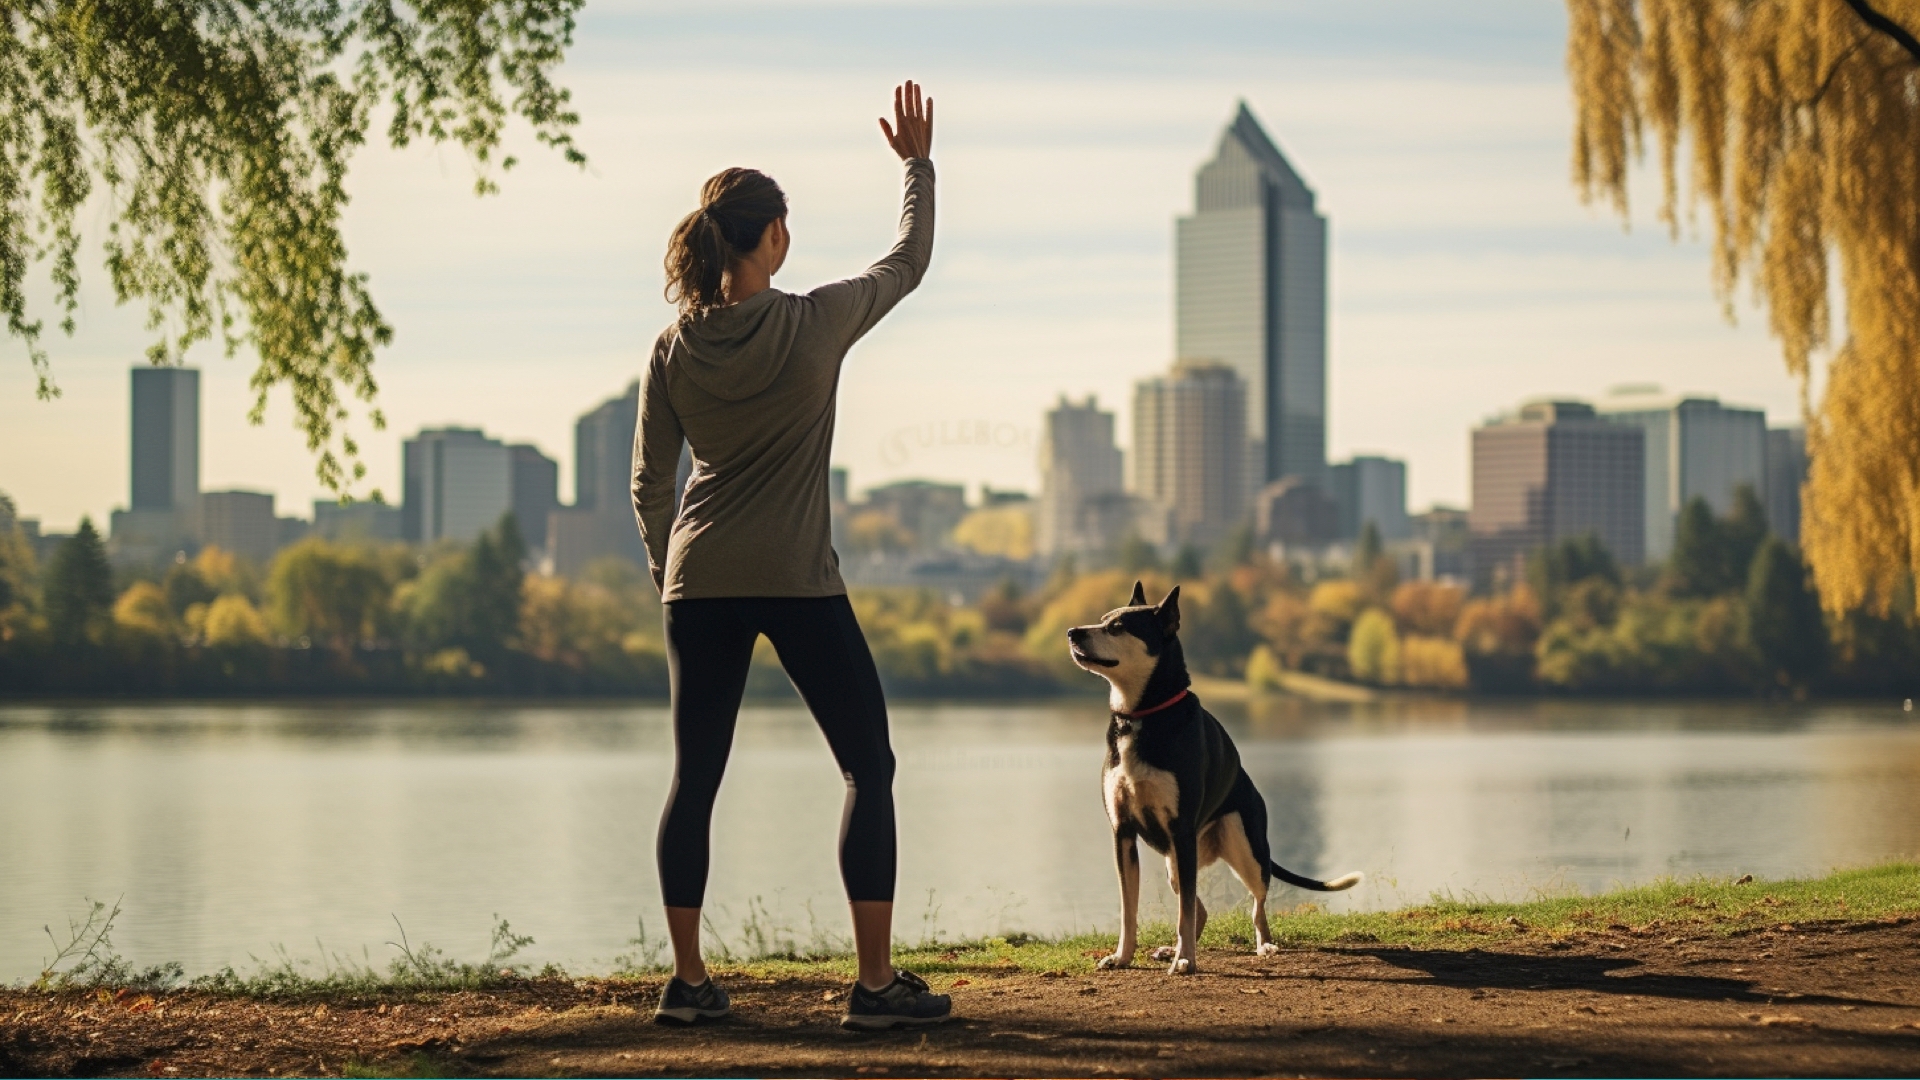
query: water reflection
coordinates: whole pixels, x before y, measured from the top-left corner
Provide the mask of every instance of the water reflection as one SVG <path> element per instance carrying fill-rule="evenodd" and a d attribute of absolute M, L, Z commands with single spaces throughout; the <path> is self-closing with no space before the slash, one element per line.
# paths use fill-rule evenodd
<path fill-rule="evenodd" d="M 592 966 L 625 951 L 643 915 L 659 933 L 651 849 L 672 747 L 664 710 L 656 706 L 501 707 L 490 703 L 312 705 L 0 706 L 0 981 L 30 976 L 48 951 L 39 928 L 79 909 L 81 896 L 127 897 L 117 944 L 135 961 L 182 960 L 194 971 L 247 962 L 277 944 L 313 957 L 324 947 L 384 961 L 397 914 L 411 937 L 477 957 L 496 912 L 539 940 L 533 957 Z M 1920 853 L 1920 732 L 1894 708 L 1671 704 L 1399 702 L 1346 706 L 1267 701 L 1215 706 L 1268 802 L 1275 858 L 1304 873 L 1369 872 L 1369 883 L 1329 905 L 1375 907 L 1425 899 L 1434 890 L 1505 897 L 1700 872 L 1787 875 Z M 1093 703 L 896 706 L 903 936 L 1111 927 L 1116 903 L 1109 840 L 1097 793 L 1104 713 Z M 801 943 L 845 934 L 834 854 L 843 787 L 818 732 L 796 707 L 747 708 L 716 816 L 711 906 L 719 932 L 736 940 L 753 898 L 760 927 Z M 1240 888 L 1218 867 L 1202 882 L 1211 903 L 1240 903 Z M 1171 899 L 1156 869 L 1144 889 L 1149 916 L 1166 913 Z M 1310 898 L 1281 889 L 1281 906 Z"/>

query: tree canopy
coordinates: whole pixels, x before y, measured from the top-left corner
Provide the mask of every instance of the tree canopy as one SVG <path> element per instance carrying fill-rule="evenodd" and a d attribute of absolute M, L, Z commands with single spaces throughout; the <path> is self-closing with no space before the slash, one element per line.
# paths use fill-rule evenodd
<path fill-rule="evenodd" d="M 1884 612 L 1897 592 L 1920 583 L 1920 326 L 1912 316 L 1920 307 L 1920 38 L 1920 0 L 1571 0 L 1568 62 L 1576 103 L 1573 174 L 1584 195 L 1628 212 L 1628 173 L 1649 132 L 1658 148 L 1666 192 L 1659 216 L 1676 234 L 1680 225 L 1679 160 L 1683 143 L 1691 158 L 1688 205 L 1711 219 L 1714 280 L 1730 315 L 1736 284 L 1748 277 L 1807 402 L 1814 354 L 1832 342 L 1830 294 L 1844 299 L 1845 329 L 1828 365 L 1817 411 L 1807 405 L 1810 468 L 1801 536 L 1823 602 L 1837 612 L 1866 606 Z"/>
<path fill-rule="evenodd" d="M 578 164 L 568 92 L 553 82 L 584 0 L 4 0 L 0 8 L 0 306 L 10 334 L 25 344 L 43 399 L 58 395 L 38 316 L 30 310 L 27 282 L 34 263 L 46 263 L 62 331 L 73 334 L 81 276 L 81 208 L 102 188 L 106 197 L 104 262 L 117 302 L 145 301 L 153 364 L 180 363 L 189 348 L 219 332 L 229 356 L 246 346 L 257 353 L 251 421 L 259 423 L 270 391 L 285 384 L 322 482 L 335 491 L 364 474 L 354 439 L 338 425 L 348 419 L 347 397 L 374 403 L 374 354 L 393 334 L 374 302 L 366 275 L 350 270 L 341 229 L 350 156 L 366 139 L 376 109 L 385 109 L 387 139 L 398 148 L 418 139 L 459 143 L 475 161 L 477 190 L 488 193 L 514 158 L 496 156 L 509 112 L 527 119 L 538 139 Z"/>

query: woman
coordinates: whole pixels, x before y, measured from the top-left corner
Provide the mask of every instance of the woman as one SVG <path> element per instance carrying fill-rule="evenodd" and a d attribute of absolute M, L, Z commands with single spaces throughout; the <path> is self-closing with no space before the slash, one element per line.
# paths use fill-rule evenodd
<path fill-rule="evenodd" d="M 755 640 L 764 633 L 822 730 L 847 782 L 839 865 L 850 904 L 859 970 L 842 1024 L 862 1029 L 946 1020 L 951 1001 L 889 961 L 896 852 L 891 786 L 894 768 L 882 690 L 830 546 L 828 475 L 839 369 L 849 348 L 920 282 L 929 262 L 933 231 L 932 104 L 911 81 L 894 91 L 894 125 L 881 118 L 881 130 L 906 167 L 904 204 L 895 247 L 863 274 L 797 296 L 770 287 L 789 250 L 785 195 L 771 179 L 751 169 L 728 169 L 705 182 L 701 207 L 677 226 L 666 254 L 667 298 L 681 310 L 678 320 L 659 337 L 644 376 L 634 464 L 634 503 L 654 580 L 663 597 L 676 751 L 674 783 L 660 825 L 657 859 L 676 971 L 661 995 L 655 1019 L 687 1023 L 728 1014 L 728 997 L 708 977 L 698 946 L 712 809 L 727 758 Z M 683 437 L 691 449 L 694 467 L 676 514 L 675 477 Z"/>

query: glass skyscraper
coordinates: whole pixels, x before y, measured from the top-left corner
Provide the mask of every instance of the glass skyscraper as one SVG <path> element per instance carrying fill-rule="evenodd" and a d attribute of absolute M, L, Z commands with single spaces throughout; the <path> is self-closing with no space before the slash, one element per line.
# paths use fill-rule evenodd
<path fill-rule="evenodd" d="M 1324 487 L 1326 462 L 1326 312 L 1327 219 L 1316 210 L 1314 195 L 1243 103 L 1222 136 L 1215 156 L 1197 172 L 1195 213 L 1178 219 L 1176 233 L 1176 356 L 1181 359 L 1219 361 L 1232 367 L 1246 383 L 1252 488 L 1285 476 L 1300 476 Z"/>

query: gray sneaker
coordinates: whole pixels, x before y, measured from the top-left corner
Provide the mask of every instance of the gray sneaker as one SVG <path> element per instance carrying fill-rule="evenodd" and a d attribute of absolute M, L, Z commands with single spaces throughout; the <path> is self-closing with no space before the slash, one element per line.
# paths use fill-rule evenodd
<path fill-rule="evenodd" d="M 730 1002 L 727 994 L 716 985 L 710 977 L 698 987 L 691 986 L 675 976 L 663 987 L 654 1016 L 655 1023 L 689 1025 L 703 1019 L 718 1019 L 730 1014 Z"/>
<path fill-rule="evenodd" d="M 861 1030 L 882 1030 L 905 1025 L 922 1025 L 938 1023 L 951 1018 L 951 1000 L 948 995 L 934 994 L 924 980 L 909 971 L 897 970 L 895 980 L 879 992 L 867 990 L 856 981 L 849 995 L 847 1011 L 841 1022 L 843 1027 Z"/>

